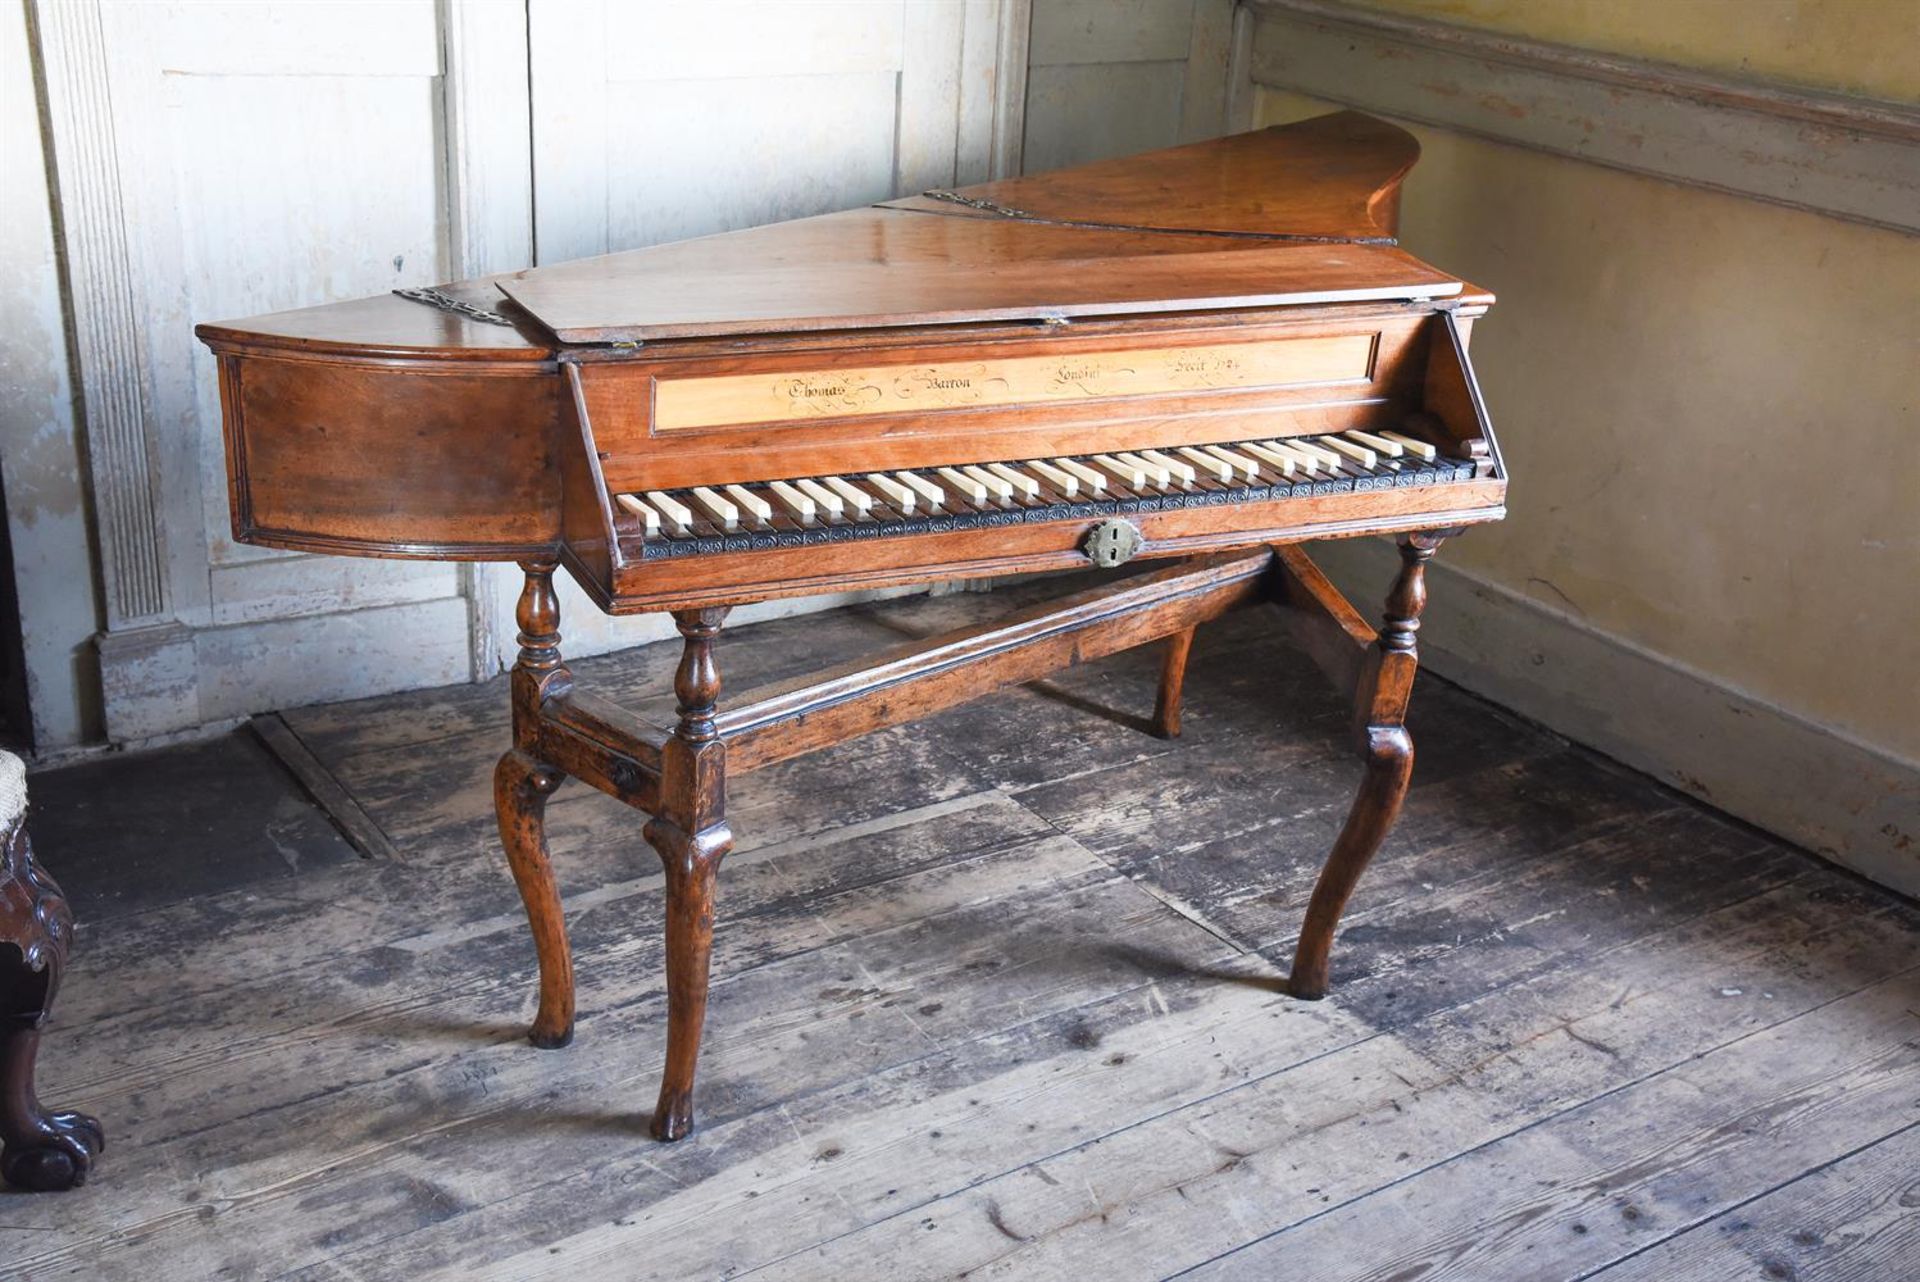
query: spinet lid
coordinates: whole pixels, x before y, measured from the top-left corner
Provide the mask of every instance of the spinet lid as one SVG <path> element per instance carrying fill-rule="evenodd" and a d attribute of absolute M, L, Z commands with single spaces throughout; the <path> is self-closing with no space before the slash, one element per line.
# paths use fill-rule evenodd
<path fill-rule="evenodd" d="M 590 343 L 1450 296 L 1463 285 L 1390 245 L 1399 183 L 1418 150 L 1405 132 L 1352 112 L 1298 124 L 1042 175 L 979 185 L 944 197 L 929 196 L 514 273 L 499 288 L 565 343 Z"/>
<path fill-rule="evenodd" d="M 1357 112 L 1345 111 L 1293 124 L 1062 170 L 887 201 L 883 207 L 1064 222 L 1087 226 L 1305 239 L 1392 242 L 1396 232 L 1398 185 L 1420 156 L 1417 140 L 1400 128 Z"/>

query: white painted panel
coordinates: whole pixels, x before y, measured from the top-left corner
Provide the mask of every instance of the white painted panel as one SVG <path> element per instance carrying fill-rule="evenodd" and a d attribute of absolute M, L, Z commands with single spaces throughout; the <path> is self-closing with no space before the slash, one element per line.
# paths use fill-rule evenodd
<path fill-rule="evenodd" d="M 532 130 L 535 256 L 539 263 L 561 262 L 608 252 L 608 193 L 607 150 L 609 137 L 616 132 L 607 107 L 609 48 L 606 36 L 607 0 L 528 0 L 529 84 Z M 621 121 L 618 133 L 637 134 L 649 127 L 646 121 Z"/>
<path fill-rule="evenodd" d="M 900 193 L 985 178 L 995 153 L 1018 155 L 1017 111 L 1004 106 L 1006 51 L 1023 54 L 1028 0 L 760 0 L 756 3 L 636 3 L 631 0 L 530 0 L 528 9 L 537 257 L 547 263 L 858 206 Z M 567 652 L 583 655 L 672 634 L 659 618 L 607 620 L 570 586 L 563 589 Z M 503 619 L 518 586 L 509 572 L 484 570 L 474 577 L 494 587 Z M 790 613 L 814 604 L 788 601 L 765 605 L 767 613 Z M 1024 58 L 1011 83 L 1024 78 Z"/>
<path fill-rule="evenodd" d="M 175 212 L 182 230 L 184 305 L 200 320 L 356 297 L 434 278 L 443 262 L 436 85 L 429 79 L 334 77 L 168 76 L 163 102 L 166 116 L 156 133 L 169 141 Z"/>
<path fill-rule="evenodd" d="M 1032 67 L 1134 62 L 1183 61 L 1188 57 L 1196 0 L 1033 0 L 1029 60 Z"/>
<path fill-rule="evenodd" d="M 466 681 L 469 671 L 466 603 L 457 597 L 432 601 L 203 630 L 195 637 L 200 719 L 210 722 L 281 708 L 364 697 L 400 689 Z"/>
<path fill-rule="evenodd" d="M 927 99 L 917 72 L 909 89 L 902 76 L 909 29 L 918 37 L 930 15 L 951 25 L 951 71 L 945 74 L 944 181 L 950 181 L 957 112 L 959 0 L 857 0 L 851 3 L 624 4 L 617 0 L 534 0 L 529 9 L 537 251 L 540 262 L 554 262 L 855 205 L 894 194 L 903 94 L 916 107 Z"/>
<path fill-rule="evenodd" d="M 845 208 L 986 173 L 996 139 L 997 52 L 1005 46 L 1004 23 L 1025 18 L 1025 5 L 1014 0 L 764 0 L 753 3 L 622 3 L 618 0 L 532 0 L 529 6 L 537 255 L 543 263 Z"/>
<path fill-rule="evenodd" d="M 961 73 L 964 48 L 965 7 L 961 0 L 917 0 L 908 7 L 909 18 L 898 85 L 898 116 L 895 128 L 897 142 L 893 188 L 899 192 L 914 192 L 955 183 L 961 112 Z"/>
<path fill-rule="evenodd" d="M 1032 0 L 1031 52 L 1025 108 L 1023 170 L 1033 172 L 1218 136 L 1227 129 L 1236 8 L 1233 0 Z"/>
<path fill-rule="evenodd" d="M 1198 141 L 1228 133 L 1229 88 L 1235 77 L 1232 65 L 1236 6 L 1233 0 L 1194 0 L 1192 32 L 1182 102 L 1181 142 Z"/>
<path fill-rule="evenodd" d="M 901 68 L 906 6 L 899 0 L 618 0 L 607 8 L 605 35 L 609 78 L 615 82 L 646 80 L 748 79 L 803 74 L 820 76 L 895 71 Z M 911 8 L 938 7 L 946 0 L 912 0 Z"/>
<path fill-rule="evenodd" d="M 616 250 L 805 216 L 887 198 L 893 192 L 895 77 L 891 72 L 829 77 L 781 77 L 750 81 L 694 81 L 617 84 L 608 87 L 608 101 L 620 118 L 659 121 L 658 128 L 610 132 L 606 159 L 608 248 Z"/>
<path fill-rule="evenodd" d="M 78 119 L 67 139 L 90 164 L 109 166 L 121 215 L 107 223 L 125 253 L 138 359 L 112 362 L 126 398 L 138 387 L 153 443 L 142 477 L 114 477 L 115 485 L 151 487 L 162 520 L 150 545 L 164 563 L 170 590 L 159 628 L 195 659 L 185 717 L 219 718 L 271 706 L 462 678 L 471 670 L 466 607 L 458 568 L 302 557 L 232 543 L 214 363 L 192 336 L 193 324 L 371 294 L 450 276 L 449 182 L 464 183 L 463 253 L 513 252 L 513 183 L 482 183 L 448 151 L 441 17 L 457 18 L 470 63 L 510 85 L 525 85 L 522 10 L 508 0 L 251 0 L 247 3 L 126 3 L 102 2 L 88 80 L 112 88 L 104 109 Z M 485 129 L 515 133 L 514 111 L 482 112 L 475 98 L 458 126 L 463 139 Z M 352 655 L 309 650 L 306 638 L 364 638 L 375 625 L 359 617 L 370 610 L 387 632 Z M 108 727 L 139 722 L 111 702 L 139 696 L 105 678 Z M 487 153 L 525 158 L 524 90 L 514 145 Z M 116 635 L 102 639 L 101 659 L 139 645 Z M 189 725 L 171 705 L 156 733 Z M 523 245 L 527 220 L 523 198 L 517 224 Z M 83 238 L 67 250 L 84 255 L 94 247 Z"/>
<path fill-rule="evenodd" d="M 444 278 L 442 181 L 436 125 L 437 85 L 430 79 L 339 77 L 167 76 L 163 98 L 182 248 L 177 294 L 154 300 L 153 344 L 160 366 L 155 403 L 162 414 L 183 412 L 204 426 L 200 459 L 209 558 L 215 566 L 258 557 L 263 551 L 233 544 L 229 530 L 214 362 L 189 333 L 192 320 L 232 317 L 361 296 Z M 194 372 L 192 408 L 176 405 L 178 373 Z"/>
<path fill-rule="evenodd" d="M 965 9 L 954 185 L 968 185 L 1017 173 L 1026 87 L 1027 44 L 1030 27 L 1030 0 L 966 0 Z"/>
<path fill-rule="evenodd" d="M 1173 145 L 1180 139 L 1182 91 L 1188 64 L 1175 62 L 1030 67 L 1023 166 L 1032 173 Z"/>
<path fill-rule="evenodd" d="M 533 261 L 532 224 L 533 199 L 526 12 L 522 0 L 461 0 L 445 7 L 443 136 L 447 162 L 448 275 L 469 278 L 524 268 Z"/>
<path fill-rule="evenodd" d="M 428 77 L 440 75 L 440 42 L 434 0 L 193 0 L 189 3 L 132 3 L 128 0 L 106 0 L 107 21 L 118 24 L 124 17 L 111 11 L 140 9 L 149 38 L 142 55 L 152 68 L 169 73 L 301 76 L 335 75 Z"/>
<path fill-rule="evenodd" d="M 210 578 L 213 623 L 220 625 L 360 609 L 460 595 L 460 567 L 447 563 L 295 555 L 280 553 L 273 561 L 211 567 Z"/>

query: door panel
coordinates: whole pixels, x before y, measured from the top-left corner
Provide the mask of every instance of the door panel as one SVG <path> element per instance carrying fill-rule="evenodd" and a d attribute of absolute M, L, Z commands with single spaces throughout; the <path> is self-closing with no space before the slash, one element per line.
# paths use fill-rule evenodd
<path fill-rule="evenodd" d="M 671 3 L 613 0 L 531 0 L 529 15 L 538 259 L 553 262 L 850 207 L 905 191 L 984 175 L 991 140 L 986 131 L 965 127 L 993 100 L 993 74 L 963 76 L 983 37 L 1017 6 L 966 0 L 862 0 L 852 3 L 799 3 L 765 0 L 730 3 Z"/>
<path fill-rule="evenodd" d="M 701 128 L 646 131 L 621 141 L 618 165 L 623 172 L 609 194 L 606 222 L 608 244 L 614 248 L 653 244 L 779 221 L 888 198 L 894 193 L 897 72 L 858 71 L 826 76 L 779 76 L 737 81 L 628 82 L 609 86 L 607 101 L 616 118 L 643 120 L 684 116 L 701 121 Z"/>
<path fill-rule="evenodd" d="M 225 501 L 225 464 L 218 437 L 218 395 L 212 356 L 191 337 L 191 321 L 250 314 L 367 295 L 444 278 L 447 273 L 436 123 L 437 67 L 426 75 L 228 76 L 165 74 L 162 123 L 172 161 L 171 202 L 181 235 L 180 289 L 167 306 L 155 306 L 153 336 L 163 369 L 193 368 L 194 418 L 217 429 L 201 433 L 201 485 L 210 562 L 218 566 L 285 555 L 232 543 Z M 170 396 L 175 390 L 170 379 L 155 389 Z"/>
<path fill-rule="evenodd" d="M 1215 136 L 1226 131 L 1226 86 L 1234 0 L 1033 0 L 1023 155 L 1025 171 L 1038 172 Z"/>

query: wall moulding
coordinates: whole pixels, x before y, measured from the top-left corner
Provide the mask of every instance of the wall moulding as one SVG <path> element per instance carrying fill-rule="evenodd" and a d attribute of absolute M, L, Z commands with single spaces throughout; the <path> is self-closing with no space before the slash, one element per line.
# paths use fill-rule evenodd
<path fill-rule="evenodd" d="M 149 410 L 147 354 L 139 337 L 143 306 L 125 235 L 126 211 L 121 185 L 104 34 L 98 2 L 41 3 L 29 11 L 44 78 L 71 323 L 82 402 L 109 631 L 171 622 L 172 613 Z"/>
<path fill-rule="evenodd" d="M 1421 19 L 1363 11 L 1319 0 L 1250 0 L 1254 23 L 1247 69 L 1253 83 L 1625 170 L 1910 233 L 1920 231 L 1920 109 L 1901 104 L 1736 80 L 1694 70 L 1531 41 Z"/>

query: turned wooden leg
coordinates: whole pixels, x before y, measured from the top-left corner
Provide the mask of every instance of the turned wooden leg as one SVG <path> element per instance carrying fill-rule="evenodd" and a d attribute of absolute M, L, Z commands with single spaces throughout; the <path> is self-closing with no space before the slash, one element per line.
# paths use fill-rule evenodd
<path fill-rule="evenodd" d="M 64 897 L 56 883 L 35 864 L 24 823 L 16 815 L 0 852 L 0 1181 L 35 1191 L 67 1190 L 84 1182 L 106 1141 L 99 1122 L 83 1113 L 43 1110 L 34 1090 L 34 1072 L 40 1032 L 50 1013 L 65 964 L 72 920 Z"/>
<path fill-rule="evenodd" d="M 539 1007 L 528 1036 L 533 1045 L 545 1049 L 564 1047 L 572 1040 L 575 1009 L 574 973 L 562 904 L 548 852 L 544 823 L 546 802 L 566 776 L 562 771 L 535 755 L 541 702 L 571 685 L 571 676 L 561 661 L 558 605 L 552 583 L 555 562 L 522 562 L 525 580 L 516 611 L 520 652 L 511 676 L 515 747 L 501 758 L 494 776 L 494 797 L 503 848 L 530 921 L 539 967 Z"/>
<path fill-rule="evenodd" d="M 1167 636 L 1164 645 L 1162 668 L 1153 718 L 1153 731 L 1156 736 L 1165 739 L 1177 738 L 1180 733 L 1181 704 L 1184 679 L 1195 630 L 1190 627 Z"/>
<path fill-rule="evenodd" d="M 662 752 L 661 803 L 644 832 L 665 866 L 666 962 L 668 1032 L 665 1068 L 651 1132 L 659 1141 L 675 1141 L 691 1133 L 694 1125 L 693 1095 L 708 992 L 717 867 L 734 843 L 725 819 L 725 746 L 713 722 L 721 682 L 711 652 L 727 610 L 714 608 L 674 612 L 675 622 L 685 640 L 675 679 L 679 721 Z"/>
<path fill-rule="evenodd" d="M 1356 798 L 1311 896 L 1287 987 L 1294 996 L 1316 1000 L 1326 996 L 1329 980 L 1329 954 L 1340 917 L 1358 881 L 1398 816 L 1411 775 L 1414 748 L 1403 721 L 1417 665 L 1416 635 L 1425 601 L 1424 568 L 1445 536 L 1415 533 L 1400 539 L 1401 568 L 1387 600 L 1383 627 L 1367 653 L 1355 691 L 1354 734 L 1365 771 Z"/>

